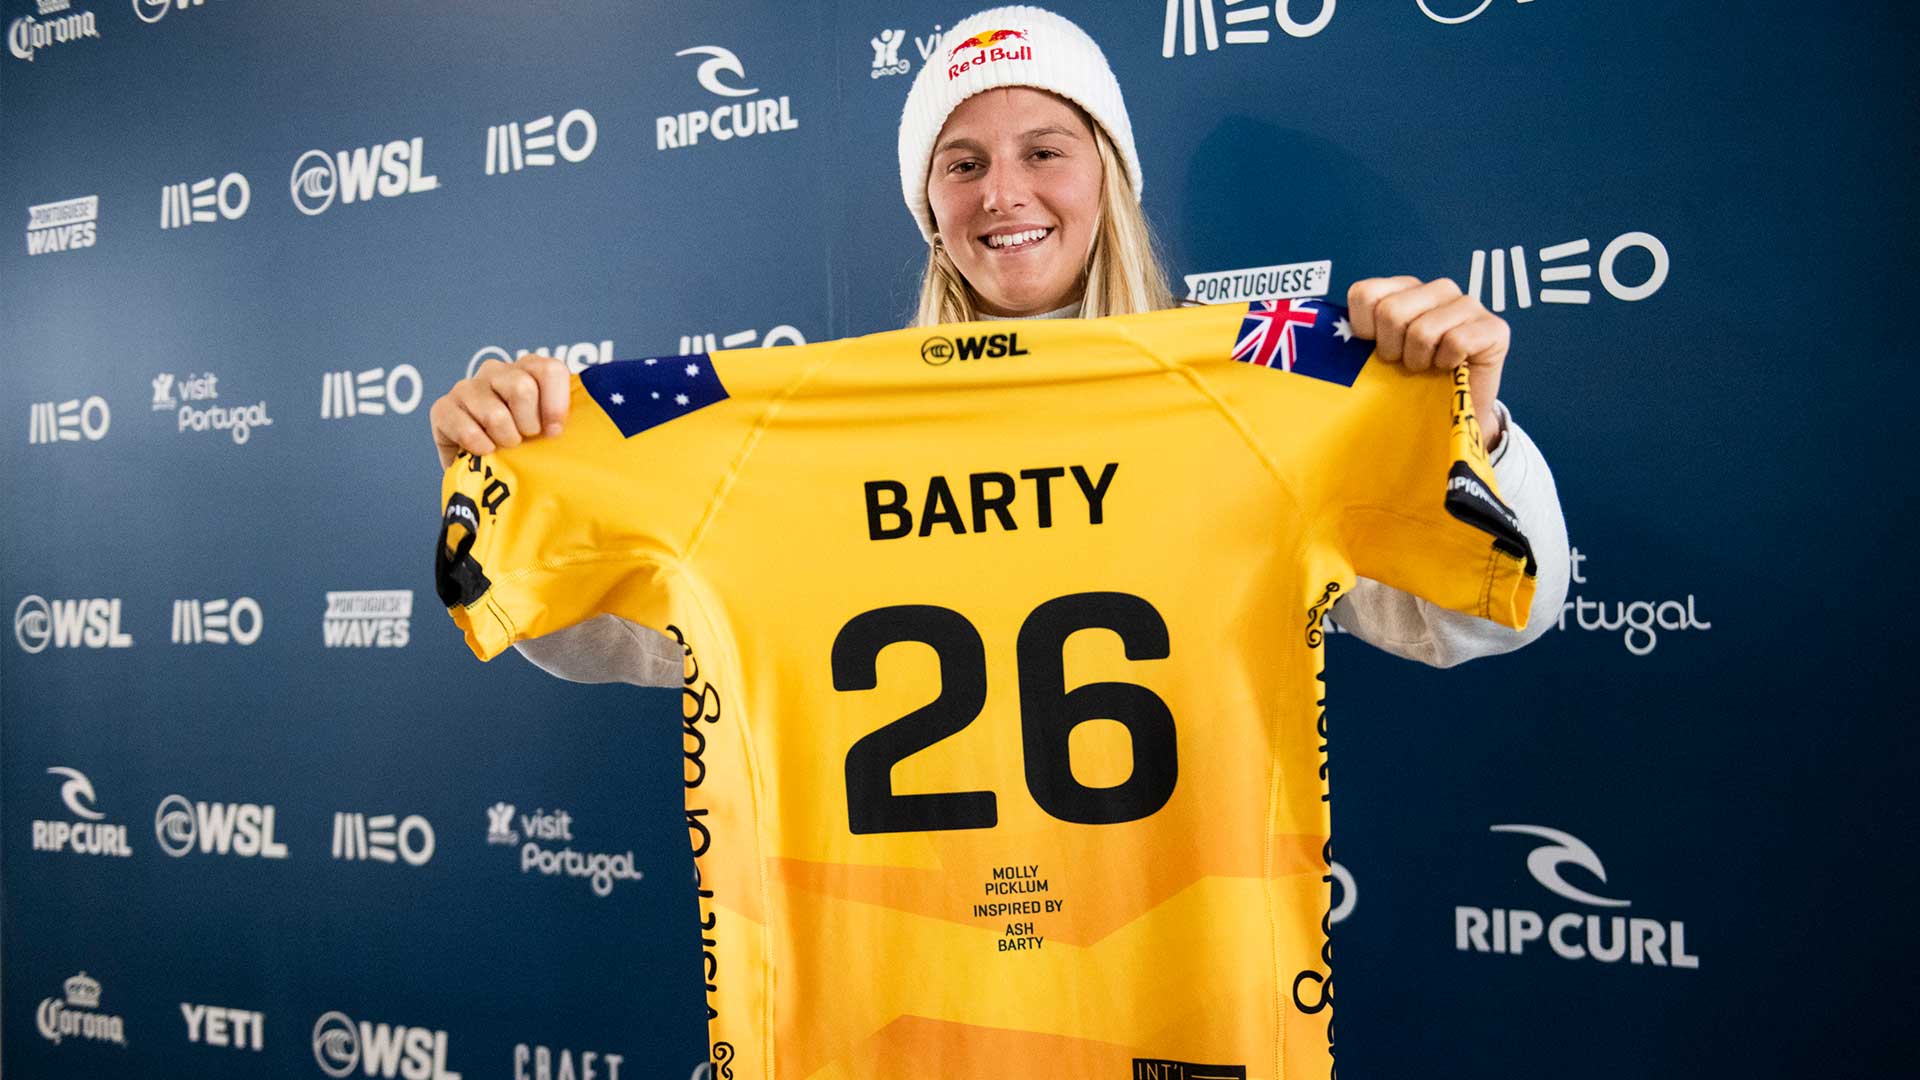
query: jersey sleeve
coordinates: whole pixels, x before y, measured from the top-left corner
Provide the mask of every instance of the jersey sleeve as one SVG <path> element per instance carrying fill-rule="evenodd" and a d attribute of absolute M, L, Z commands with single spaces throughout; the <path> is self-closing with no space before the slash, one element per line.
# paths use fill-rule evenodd
<path fill-rule="evenodd" d="M 685 591 L 702 523 L 742 458 L 770 394 L 793 365 L 774 356 L 783 350 L 753 350 L 748 355 L 721 353 L 617 362 L 588 369 L 571 380 L 568 421 L 563 433 L 481 457 L 462 455 L 447 469 L 442 482 L 442 519 L 435 555 L 436 591 L 476 656 L 489 660 L 520 640 L 541 637 L 606 613 L 660 630 L 672 620 L 677 593 Z"/>

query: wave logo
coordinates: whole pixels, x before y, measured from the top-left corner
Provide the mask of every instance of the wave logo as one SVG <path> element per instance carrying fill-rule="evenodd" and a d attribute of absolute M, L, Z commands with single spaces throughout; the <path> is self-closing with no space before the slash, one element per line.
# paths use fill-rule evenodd
<path fill-rule="evenodd" d="M 344 419 L 362 415 L 409 414 L 417 408 L 422 394 L 422 380 L 416 367 L 403 363 L 390 368 L 377 368 L 356 372 L 350 371 L 324 372 L 321 419 Z"/>
<path fill-rule="evenodd" d="M 30 405 L 29 445 L 48 445 L 60 442 L 99 441 L 108 433 L 111 422 L 111 410 L 106 400 L 97 394 L 84 399 L 71 399 L 61 402 L 37 402 Z"/>
<path fill-rule="evenodd" d="M 259 603 L 251 597 L 174 600 L 171 642 L 178 644 L 236 644 L 247 646 L 258 640 L 262 627 L 262 613 Z"/>
<path fill-rule="evenodd" d="M 541 355 L 563 360 L 571 372 L 577 374 L 588 367 L 611 362 L 614 357 L 614 345 L 612 339 L 605 339 L 598 342 L 585 341 L 548 347 L 522 348 L 511 352 L 499 346 L 485 346 L 475 352 L 467 365 L 466 378 L 473 378 L 482 366 L 490 360 L 510 364 L 515 360 L 530 355 Z"/>
<path fill-rule="evenodd" d="M 488 127 L 485 175 L 489 176 L 522 170 L 531 167 L 551 167 L 560 159 L 572 164 L 584 162 L 597 146 L 597 124 L 592 114 L 583 108 L 575 108 L 564 114 L 557 123 L 551 114 L 525 123 L 513 122 Z"/>
<path fill-rule="evenodd" d="M 1462 14 L 1454 15 L 1444 15 L 1437 11 L 1430 0 L 1416 0 L 1417 5 L 1423 14 L 1433 21 L 1445 25 L 1458 25 L 1471 21 L 1487 11 L 1494 0 L 1456 0 L 1456 4 L 1463 6 L 1467 3 L 1474 3 L 1471 9 Z M 1524 4 L 1532 2 L 1532 0 L 1516 0 L 1516 3 Z M 1445 8 L 1451 5 L 1441 1 L 1438 6 Z"/>
<path fill-rule="evenodd" d="M 157 23 L 176 7 L 183 10 L 191 6 L 203 6 L 206 0 L 132 0 L 132 6 L 137 17 L 142 21 L 149 24 Z"/>
<path fill-rule="evenodd" d="M 28 595 L 15 607 L 15 639 L 28 654 L 38 654 L 50 646 L 58 648 L 125 648 L 133 645 L 133 637 L 120 629 L 122 601 L 118 598 L 104 598 L 47 600 L 37 595 Z"/>
<path fill-rule="evenodd" d="M 326 211 L 337 199 L 342 205 L 369 201 L 377 195 L 388 198 L 431 191 L 439 187 L 438 177 L 424 173 L 424 138 L 416 137 L 330 153 L 319 149 L 306 151 L 296 161 L 290 179 L 290 195 L 299 212 L 314 217 Z"/>
<path fill-rule="evenodd" d="M 1686 950 L 1684 921 L 1567 911 L 1548 918 L 1533 910 L 1461 906 L 1455 908 L 1456 951 L 1522 955 L 1527 944 L 1544 938 L 1551 952 L 1563 959 L 1573 961 L 1592 959 L 1606 964 L 1626 960 L 1632 964 L 1697 970 L 1700 959 Z M 1631 901 L 1599 895 L 1568 881 L 1562 869 L 1571 867 L 1583 870 L 1604 885 L 1608 875 L 1597 853 L 1583 841 L 1563 831 L 1530 823 L 1491 825 L 1490 832 L 1530 836 L 1546 842 L 1530 851 L 1525 863 L 1536 883 L 1560 898 L 1592 907 L 1615 909 L 1631 907 Z"/>
<path fill-rule="evenodd" d="M 360 1071 L 364 1076 L 386 1078 L 403 1077 L 407 1080 L 461 1080 L 461 1073 L 447 1070 L 448 1032 L 414 1027 L 354 1021 L 339 1011 L 329 1011 L 318 1018 L 313 1031 L 312 1045 L 315 1062 L 326 1075 L 341 1080 Z"/>
<path fill-rule="evenodd" d="M 284 860 L 288 855 L 287 845 L 274 839 L 276 808 L 270 805 L 192 802 L 177 793 L 164 798 L 156 809 L 154 826 L 157 841 L 164 852 L 174 858 L 184 857 L 197 847 L 203 853 Z"/>
<path fill-rule="evenodd" d="M 180 182 L 163 187 L 160 223 L 163 230 L 175 229 L 198 223 L 211 223 L 223 219 L 233 221 L 243 217 L 250 205 L 250 186 L 244 174 L 232 172 L 220 178 L 208 177 L 192 182 Z"/>
<path fill-rule="evenodd" d="M 47 769 L 48 774 L 65 777 L 67 781 L 61 786 L 60 795 L 70 813 L 81 819 L 97 821 L 105 817 L 104 813 L 94 808 L 96 796 L 89 779 L 77 770 L 70 767 L 58 766 Z"/>

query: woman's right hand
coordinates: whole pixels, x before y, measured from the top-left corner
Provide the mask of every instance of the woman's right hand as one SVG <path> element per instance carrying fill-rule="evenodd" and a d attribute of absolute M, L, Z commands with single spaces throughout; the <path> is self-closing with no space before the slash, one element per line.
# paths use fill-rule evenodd
<path fill-rule="evenodd" d="M 569 370 L 564 362 L 548 356 L 528 355 L 510 363 L 488 359 L 470 378 L 459 381 L 430 407 L 430 422 L 442 468 L 448 467 L 462 450 L 477 456 L 519 445 L 524 439 L 560 434 L 569 409 Z"/>

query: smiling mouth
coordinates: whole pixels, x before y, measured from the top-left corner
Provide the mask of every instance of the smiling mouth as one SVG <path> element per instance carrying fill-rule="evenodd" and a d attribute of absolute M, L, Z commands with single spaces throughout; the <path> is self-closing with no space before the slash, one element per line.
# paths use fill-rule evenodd
<path fill-rule="evenodd" d="M 998 236 L 984 237 L 980 240 L 988 250 L 995 252 L 1015 252 L 1027 250 L 1042 242 L 1055 233 L 1054 227 Z"/>

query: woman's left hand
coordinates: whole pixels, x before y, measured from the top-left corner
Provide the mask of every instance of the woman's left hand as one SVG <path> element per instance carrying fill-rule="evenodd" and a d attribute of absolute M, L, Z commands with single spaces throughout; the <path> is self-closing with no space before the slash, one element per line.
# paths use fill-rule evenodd
<path fill-rule="evenodd" d="M 1412 276 L 1364 279 L 1353 284 L 1348 293 L 1349 316 L 1355 336 L 1375 341 L 1377 358 L 1417 372 L 1433 368 L 1448 370 L 1466 364 L 1472 397 L 1484 445 L 1490 449 L 1501 434 L 1495 409 L 1503 366 L 1510 347 L 1510 328 L 1506 321 L 1488 311 L 1478 299 L 1464 295 L 1457 283 L 1445 277 L 1424 283 Z"/>

